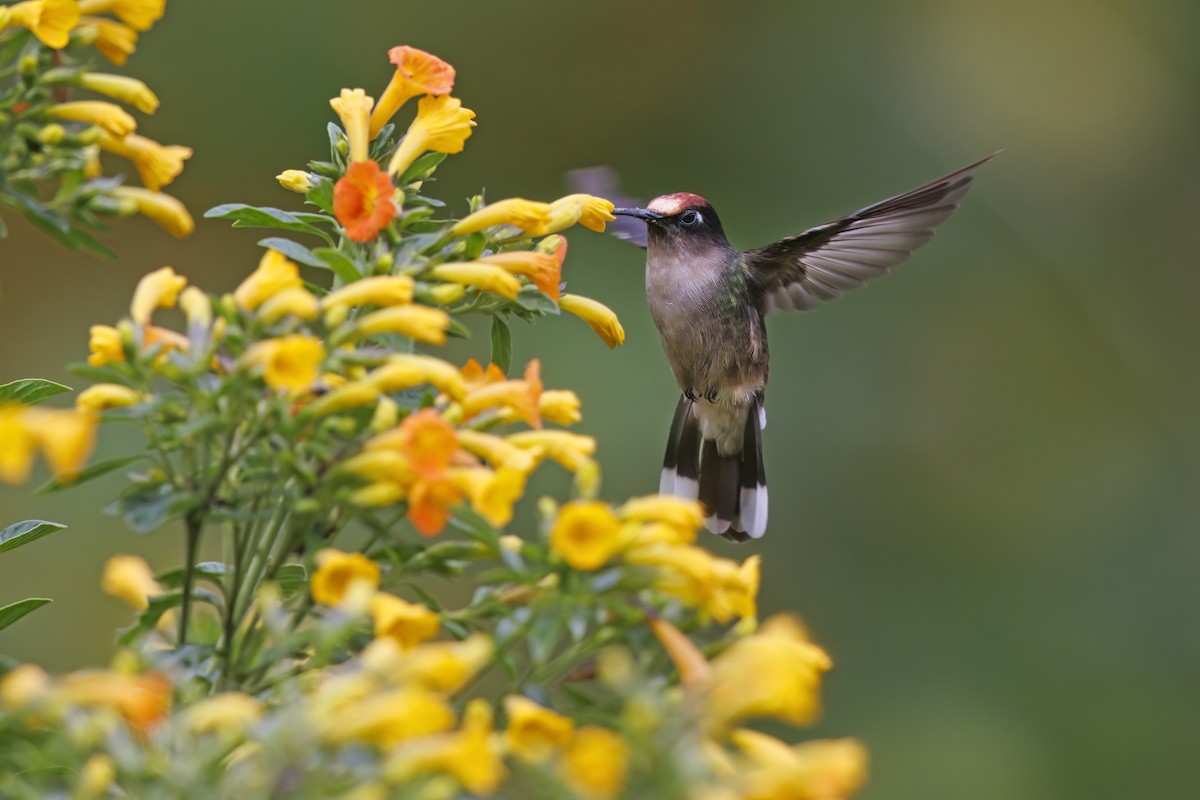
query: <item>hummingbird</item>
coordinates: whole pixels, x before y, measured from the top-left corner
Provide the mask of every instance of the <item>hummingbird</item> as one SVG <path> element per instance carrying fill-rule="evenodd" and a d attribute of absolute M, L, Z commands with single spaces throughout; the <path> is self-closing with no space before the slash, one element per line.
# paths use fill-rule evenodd
<path fill-rule="evenodd" d="M 700 500 L 705 509 L 707 529 L 737 543 L 763 537 L 767 529 L 768 497 L 762 443 L 766 420 L 764 402 L 770 369 L 765 317 L 773 311 L 805 311 L 884 274 L 933 237 L 934 229 L 949 217 L 970 188 L 974 171 L 996 154 L 964 168 L 840 218 L 755 249 L 739 251 L 730 244 L 713 205 L 697 194 L 682 192 L 660 195 L 643 207 L 615 207 L 612 213 L 623 218 L 609 225 L 615 235 L 647 249 L 645 281 L 648 305 L 680 393 L 669 432 L 659 486 L 659 493 Z M 573 182 L 622 206 L 610 171 L 602 168 L 576 171 Z"/>

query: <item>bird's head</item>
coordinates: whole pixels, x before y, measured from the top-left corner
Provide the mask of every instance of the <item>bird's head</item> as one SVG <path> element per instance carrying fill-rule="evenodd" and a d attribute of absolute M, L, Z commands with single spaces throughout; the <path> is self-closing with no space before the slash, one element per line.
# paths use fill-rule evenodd
<path fill-rule="evenodd" d="M 729 247 L 719 217 L 709 202 L 699 195 L 686 192 L 679 192 L 656 197 L 644 208 L 615 208 L 612 213 L 641 219 L 647 222 L 650 246 L 661 245 L 693 249 L 714 246 Z"/>

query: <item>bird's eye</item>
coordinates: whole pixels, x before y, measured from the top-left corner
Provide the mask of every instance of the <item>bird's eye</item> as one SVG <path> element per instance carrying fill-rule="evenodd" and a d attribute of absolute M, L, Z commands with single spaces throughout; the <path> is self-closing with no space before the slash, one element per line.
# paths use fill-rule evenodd
<path fill-rule="evenodd" d="M 681 224 L 685 226 L 690 227 L 697 225 L 700 221 L 700 217 L 699 213 L 693 210 L 688 210 L 681 215 L 680 220 Z"/>

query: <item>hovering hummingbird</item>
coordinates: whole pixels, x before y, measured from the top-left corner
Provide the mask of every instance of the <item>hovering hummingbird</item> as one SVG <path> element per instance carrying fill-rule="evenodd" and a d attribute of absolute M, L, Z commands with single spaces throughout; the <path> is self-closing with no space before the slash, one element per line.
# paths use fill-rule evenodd
<path fill-rule="evenodd" d="M 630 218 L 609 224 L 612 233 L 647 249 L 646 291 L 649 307 L 681 395 L 673 415 L 660 482 L 660 493 L 699 499 L 706 509 L 706 528 L 739 543 L 762 537 L 766 531 L 768 500 L 761 436 L 766 424 L 764 401 L 769 369 L 765 315 L 775 310 L 804 311 L 886 273 L 932 237 L 935 228 L 949 217 L 969 189 L 974 170 L 994 156 L 836 220 L 750 251 L 734 250 L 711 203 L 696 194 L 681 192 L 658 196 L 645 207 L 618 207 L 613 214 Z M 600 168 L 575 172 L 573 182 L 622 206 L 611 171 Z"/>

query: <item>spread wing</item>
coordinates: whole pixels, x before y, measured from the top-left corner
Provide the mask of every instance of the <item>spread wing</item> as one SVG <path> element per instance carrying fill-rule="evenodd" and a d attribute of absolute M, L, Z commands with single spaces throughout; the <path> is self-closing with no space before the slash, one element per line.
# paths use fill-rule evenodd
<path fill-rule="evenodd" d="M 567 179 L 572 192 L 589 194 L 609 200 L 617 207 L 628 208 L 642 206 L 639 201 L 621 194 L 615 171 L 607 167 L 592 167 L 568 171 Z M 606 232 L 644 249 L 647 245 L 647 224 L 642 220 L 626 216 L 618 216 L 615 221 L 607 222 Z"/>
<path fill-rule="evenodd" d="M 836 299 L 844 292 L 857 288 L 905 260 L 917 248 L 933 237 L 935 228 L 951 215 L 970 187 L 974 170 L 991 159 L 994 155 L 905 193 L 872 205 L 845 217 L 743 254 L 743 261 L 764 291 L 765 310 L 803 311 L 812 308 L 818 301 Z"/>

